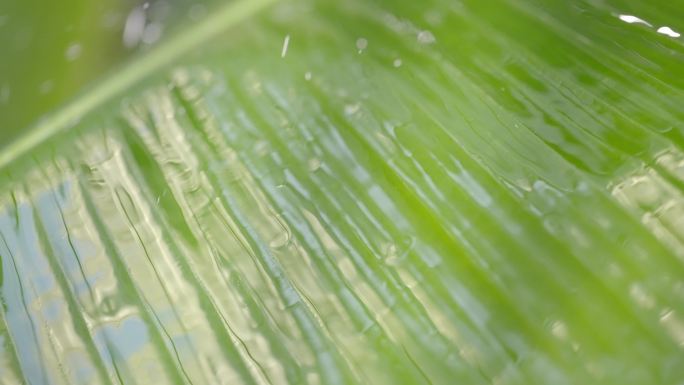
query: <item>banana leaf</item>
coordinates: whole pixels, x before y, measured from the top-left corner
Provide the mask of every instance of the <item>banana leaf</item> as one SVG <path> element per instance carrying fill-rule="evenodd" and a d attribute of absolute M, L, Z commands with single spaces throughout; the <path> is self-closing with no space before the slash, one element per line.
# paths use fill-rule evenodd
<path fill-rule="evenodd" d="M 0 383 L 9 384 L 653 384 L 681 385 L 684 374 L 684 51 L 682 2 L 607 0 L 434 0 L 412 1 L 238 0 L 213 8 L 205 18 L 189 24 L 39 120 L 0 152 Z"/>

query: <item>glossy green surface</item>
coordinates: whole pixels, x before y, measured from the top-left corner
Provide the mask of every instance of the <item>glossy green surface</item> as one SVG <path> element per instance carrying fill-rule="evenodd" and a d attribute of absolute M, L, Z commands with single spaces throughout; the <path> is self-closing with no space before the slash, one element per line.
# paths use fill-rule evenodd
<path fill-rule="evenodd" d="M 395 1 L 239 0 L 213 12 L 45 119 L 0 156 L 0 255 L 2 259 L 2 322 L 0 326 L 0 373 L 3 383 L 58 384 L 660 384 L 681 385 L 684 374 L 684 109 L 683 25 L 684 8 L 672 2 L 465 0 Z"/>

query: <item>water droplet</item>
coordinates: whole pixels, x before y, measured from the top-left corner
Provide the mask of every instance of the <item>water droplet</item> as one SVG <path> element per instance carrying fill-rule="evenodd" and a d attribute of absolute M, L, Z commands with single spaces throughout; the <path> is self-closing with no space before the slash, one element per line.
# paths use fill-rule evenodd
<path fill-rule="evenodd" d="M 567 327 L 563 321 L 557 320 L 558 321 L 554 321 L 551 325 L 551 333 L 556 337 L 562 340 L 563 340 L 567 339 L 568 335 L 568 331 Z"/>
<path fill-rule="evenodd" d="M 385 263 L 389 265 L 398 265 L 399 263 L 399 259 L 397 253 L 397 248 L 395 244 L 393 243 L 389 243 L 384 246 Z"/>
<path fill-rule="evenodd" d="M 431 44 L 435 42 L 436 40 L 435 36 L 431 32 L 427 30 L 423 30 L 418 33 L 417 38 L 418 42 L 421 44 Z"/>
<path fill-rule="evenodd" d="M 402 63 L 402 60 L 398 58 L 393 61 L 393 65 L 396 69 L 397 68 L 401 67 Z"/>
<path fill-rule="evenodd" d="M 141 7 L 135 7 L 128 15 L 124 26 L 123 37 L 123 43 L 125 47 L 132 48 L 139 44 L 145 28 L 146 19 L 145 10 Z"/>
<path fill-rule="evenodd" d="M 647 309 L 653 308 L 655 305 L 655 301 L 644 289 L 641 285 L 635 283 L 630 286 L 630 296 L 641 306 Z"/>
<path fill-rule="evenodd" d="M 660 321 L 665 327 L 670 334 L 680 345 L 684 345 L 684 323 L 681 319 L 675 312 L 673 309 L 665 308 L 660 312 Z"/>
<path fill-rule="evenodd" d="M 367 39 L 363 38 L 360 38 L 356 40 L 356 48 L 357 48 L 359 53 L 360 53 L 367 48 L 368 44 L 368 43 Z"/>
<path fill-rule="evenodd" d="M 67 48 L 65 52 L 65 56 L 68 61 L 72 61 L 77 59 L 81 54 L 82 50 L 82 47 L 80 43 L 75 42 L 70 44 Z"/>
<path fill-rule="evenodd" d="M 360 110 L 360 104 L 358 103 L 354 103 L 356 104 L 349 104 L 345 105 L 344 110 L 345 115 L 352 115 L 356 113 Z"/>
<path fill-rule="evenodd" d="M 255 153 L 259 156 L 264 156 L 268 154 L 269 150 L 269 143 L 263 140 L 260 140 L 255 144 L 254 149 Z"/>
<path fill-rule="evenodd" d="M 310 172 L 314 172 L 318 170 L 321 166 L 322 163 L 320 159 L 316 158 L 312 158 L 307 161 L 307 165 Z"/>
<path fill-rule="evenodd" d="M 289 34 L 285 36 L 281 52 L 281 58 L 284 58 L 286 55 L 288 50 L 290 38 L 290 36 Z"/>
<path fill-rule="evenodd" d="M 651 26 L 651 24 L 640 18 L 632 15 L 618 15 L 619 19 L 625 22 L 630 24 L 637 23 L 646 25 Z"/>
<path fill-rule="evenodd" d="M 663 26 L 659 28 L 658 28 L 657 32 L 671 37 L 676 38 L 681 36 L 681 34 L 671 29 L 671 28 L 667 26 Z"/>
<path fill-rule="evenodd" d="M 307 72 L 304 74 L 304 78 L 306 81 L 310 81 L 312 78 L 312 74 L 311 72 Z"/>
<path fill-rule="evenodd" d="M 149 8 L 150 4 L 149 0 L 148 2 L 143 3 L 142 8 L 145 10 Z"/>
<path fill-rule="evenodd" d="M 384 258 L 384 262 L 388 265 L 393 266 L 398 266 L 405 262 L 409 254 L 413 248 L 415 243 L 415 239 L 411 237 L 403 237 L 405 238 L 398 239 L 397 242 L 388 242 L 381 246 Z"/>
<path fill-rule="evenodd" d="M 286 246 L 290 243 L 291 236 L 290 236 L 289 232 L 285 231 L 284 231 L 280 233 L 279 233 L 270 240 L 269 244 L 270 248 L 274 249 L 278 249 L 282 248 Z"/>

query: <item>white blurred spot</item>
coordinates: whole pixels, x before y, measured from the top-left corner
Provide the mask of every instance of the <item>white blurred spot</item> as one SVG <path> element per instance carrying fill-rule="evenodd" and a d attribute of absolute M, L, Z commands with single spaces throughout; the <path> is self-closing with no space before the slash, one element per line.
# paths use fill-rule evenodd
<path fill-rule="evenodd" d="M 360 109 L 360 104 L 358 103 L 354 103 L 356 104 L 349 104 L 345 105 L 344 110 L 345 115 L 352 115 L 359 111 Z"/>
<path fill-rule="evenodd" d="M 676 313 L 675 315 L 675 311 L 668 308 L 666 308 L 661 311 L 660 318 L 660 323 L 664 326 L 676 343 L 684 346 L 684 323 Z"/>
<path fill-rule="evenodd" d="M 126 19 L 123 34 L 123 43 L 125 47 L 132 48 L 138 45 L 142 38 L 145 29 L 146 17 L 144 9 L 141 7 L 135 7 L 129 14 Z"/>
<path fill-rule="evenodd" d="M 68 61 L 72 61 L 77 59 L 81 54 L 82 50 L 82 48 L 81 44 L 74 42 L 68 46 L 65 52 L 65 56 Z"/>
<path fill-rule="evenodd" d="M 368 43 L 367 39 L 363 38 L 360 38 L 356 40 L 356 47 L 360 53 L 367 48 L 368 44 Z"/>
<path fill-rule="evenodd" d="M 281 52 L 281 58 L 283 58 L 286 56 L 289 45 L 290 37 L 289 33 L 288 35 L 286 35 L 284 40 Z"/>
<path fill-rule="evenodd" d="M 640 18 L 635 16 L 629 15 L 618 15 L 619 19 L 625 22 L 630 24 L 637 23 L 646 25 L 651 26 L 651 24 Z"/>
<path fill-rule="evenodd" d="M 398 58 L 393 61 L 393 66 L 396 68 L 400 67 L 402 64 L 402 60 Z"/>
<path fill-rule="evenodd" d="M 418 42 L 422 44 L 431 44 L 435 42 L 436 41 L 435 37 L 431 32 L 427 30 L 423 30 L 418 33 L 417 38 Z"/>
<path fill-rule="evenodd" d="M 551 331 L 554 336 L 562 340 L 564 340 L 568 338 L 568 331 L 567 327 L 563 321 L 557 320 L 552 323 L 551 327 Z"/>
<path fill-rule="evenodd" d="M 647 309 L 653 308 L 655 305 L 655 301 L 644 289 L 641 285 L 634 283 L 630 287 L 630 295 L 634 301 L 635 301 L 641 306 Z"/>
<path fill-rule="evenodd" d="M 149 23 L 145 28 L 143 32 L 142 41 L 147 44 L 151 44 L 157 41 L 162 35 L 163 28 L 161 24 L 157 23 Z"/>
<path fill-rule="evenodd" d="M 306 72 L 304 75 L 304 77 L 306 81 L 310 81 L 312 78 L 312 73 L 310 72 Z"/>
<path fill-rule="evenodd" d="M 257 155 L 260 156 L 264 156 L 268 154 L 269 152 L 269 143 L 264 140 L 259 140 L 261 141 L 256 142 L 254 146 L 254 150 Z"/>
<path fill-rule="evenodd" d="M 673 30 L 669 27 L 668 26 L 665 26 L 658 28 L 657 32 L 668 36 L 676 38 L 681 36 L 681 34 Z"/>
<path fill-rule="evenodd" d="M 321 164 L 321 160 L 317 158 L 312 158 L 307 161 L 307 165 L 310 172 L 314 172 L 320 168 L 322 163 Z"/>

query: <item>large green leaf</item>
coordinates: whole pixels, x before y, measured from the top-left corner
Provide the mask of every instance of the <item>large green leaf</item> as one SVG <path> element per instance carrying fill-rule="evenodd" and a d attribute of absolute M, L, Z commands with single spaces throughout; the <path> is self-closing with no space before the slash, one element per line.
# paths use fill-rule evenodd
<path fill-rule="evenodd" d="M 0 326 L 0 381 L 9 384 L 166 384 L 680 384 L 684 375 L 684 109 L 684 47 L 677 31 L 684 19 L 683 7 L 675 2 L 511 0 L 338 1 L 238 0 L 144 54 L 39 123 L 0 154 L 0 255 L 2 259 L 2 316 Z"/>

